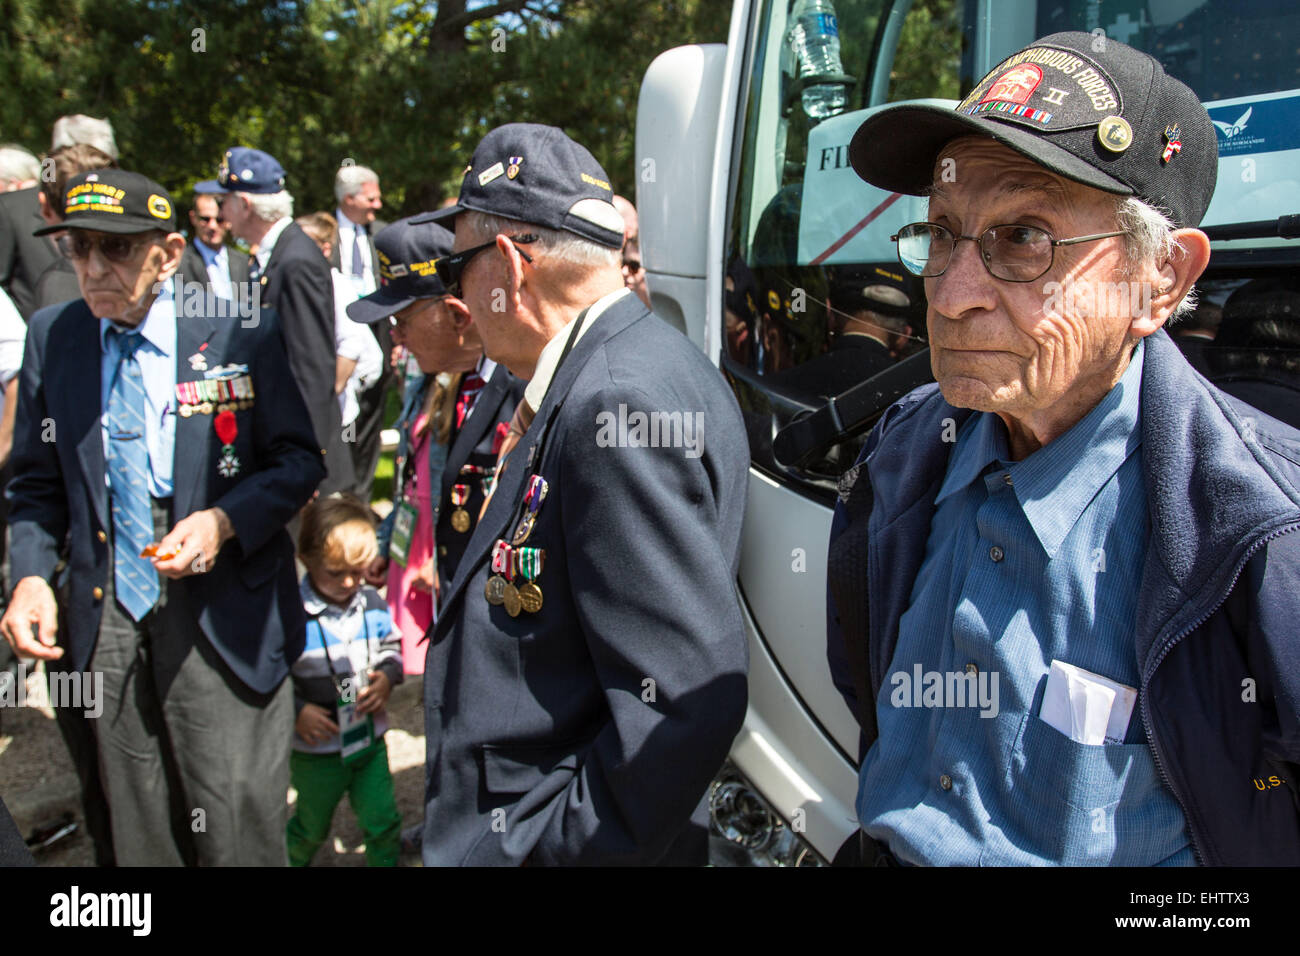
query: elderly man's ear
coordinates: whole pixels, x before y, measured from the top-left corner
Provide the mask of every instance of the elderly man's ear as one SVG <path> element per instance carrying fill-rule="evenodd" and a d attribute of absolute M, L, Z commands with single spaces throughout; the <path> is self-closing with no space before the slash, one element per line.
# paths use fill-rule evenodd
<path fill-rule="evenodd" d="M 1147 314 L 1135 317 L 1130 326 L 1131 333 L 1139 337 L 1149 335 L 1162 327 L 1175 308 L 1190 291 L 1207 266 L 1210 256 L 1210 242 L 1205 233 L 1192 227 L 1174 230 L 1172 237 L 1183 249 L 1159 268 L 1155 284 L 1151 291 L 1151 308 Z"/>
<path fill-rule="evenodd" d="M 186 247 L 187 241 L 182 234 L 174 232 L 167 235 L 163 241 L 164 257 L 160 270 L 159 277 L 160 281 L 171 277 L 179 266 Z"/>

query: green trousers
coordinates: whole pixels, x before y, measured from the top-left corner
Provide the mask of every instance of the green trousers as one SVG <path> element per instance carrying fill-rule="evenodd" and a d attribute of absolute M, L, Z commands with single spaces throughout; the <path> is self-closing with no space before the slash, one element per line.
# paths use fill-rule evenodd
<path fill-rule="evenodd" d="M 287 825 L 288 860 L 292 866 L 306 866 L 329 834 L 333 815 L 345 791 L 365 838 L 365 852 L 368 866 L 396 866 L 400 851 L 401 818 L 397 809 L 385 740 L 381 738 L 362 757 L 346 765 L 339 754 L 314 754 L 292 751 L 290 758 L 290 779 L 298 794 L 296 812 Z"/>

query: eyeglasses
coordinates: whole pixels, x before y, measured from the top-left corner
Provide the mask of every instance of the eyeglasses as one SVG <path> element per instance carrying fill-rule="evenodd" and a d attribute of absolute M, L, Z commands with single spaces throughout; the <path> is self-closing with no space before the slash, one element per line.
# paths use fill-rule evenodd
<path fill-rule="evenodd" d="M 634 275 L 640 272 L 642 268 L 642 264 L 640 260 L 632 258 L 624 258 L 622 265 L 629 273 Z"/>
<path fill-rule="evenodd" d="M 997 225 L 989 228 L 979 236 L 957 235 L 942 225 L 925 221 L 904 226 L 890 239 L 897 243 L 898 258 L 903 267 L 916 276 L 931 277 L 942 275 L 948 266 L 957 243 L 962 240 L 978 242 L 981 260 L 992 277 L 1012 282 L 1028 282 L 1039 278 L 1052 268 L 1056 247 L 1076 244 L 1125 235 L 1124 230 L 1064 239 L 1055 239 L 1046 231 L 1033 226 L 1014 224 Z"/>
<path fill-rule="evenodd" d="M 433 264 L 437 275 L 450 295 L 460 298 L 462 294 L 461 285 L 461 277 L 470 260 L 479 253 L 495 246 L 495 240 L 438 258 Z M 516 244 L 527 244 L 537 241 L 537 236 L 532 233 L 506 237 Z M 517 250 L 523 259 L 531 264 L 533 260 L 524 250 Z"/>
<path fill-rule="evenodd" d="M 101 256 L 109 262 L 123 264 L 134 260 L 140 247 L 152 243 L 155 237 L 150 235 L 108 235 L 95 239 L 78 230 L 73 230 L 58 239 L 59 250 L 65 258 L 75 260 L 86 259 L 93 248 L 98 248 Z"/>
<path fill-rule="evenodd" d="M 196 215 L 196 220 L 200 222 L 217 222 L 220 220 L 220 216 L 216 215 L 210 216 L 200 216 Z"/>

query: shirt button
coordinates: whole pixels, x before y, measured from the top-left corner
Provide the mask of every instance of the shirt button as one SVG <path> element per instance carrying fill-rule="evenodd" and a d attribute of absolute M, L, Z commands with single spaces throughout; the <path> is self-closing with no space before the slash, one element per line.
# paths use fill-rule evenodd
<path fill-rule="evenodd" d="M 939 779 L 939 784 L 942 790 L 949 791 L 952 787 L 952 778 L 946 774 L 942 774 Z"/>
<path fill-rule="evenodd" d="M 994 545 L 989 549 L 989 555 L 992 561 L 999 562 L 1003 560 L 1004 556 L 1004 552 L 1001 547 Z"/>
<path fill-rule="evenodd" d="M 972 674 L 978 674 L 978 667 L 974 662 L 970 662 L 965 665 L 965 672 Z"/>
<path fill-rule="evenodd" d="M 98 541 L 102 543 L 107 541 L 107 536 L 105 531 L 99 530 L 96 535 Z"/>
<path fill-rule="evenodd" d="M 95 586 L 92 591 L 92 597 L 97 601 L 103 599 L 104 593 L 102 587 Z"/>

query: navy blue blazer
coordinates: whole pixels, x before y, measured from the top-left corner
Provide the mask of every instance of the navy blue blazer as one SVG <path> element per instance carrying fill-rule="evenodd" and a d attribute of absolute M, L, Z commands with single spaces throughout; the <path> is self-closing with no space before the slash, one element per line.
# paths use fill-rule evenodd
<path fill-rule="evenodd" d="M 305 618 L 295 578 L 293 547 L 284 526 L 308 500 L 325 472 L 310 420 L 292 376 L 274 313 L 264 313 L 260 323 L 245 329 L 238 317 L 179 317 L 177 325 L 177 383 L 203 379 L 203 371 L 194 370 L 187 358 L 202 349 L 208 369 L 231 364 L 247 364 L 255 392 L 254 407 L 234 412 L 238 427 L 235 449 L 242 469 L 230 478 L 216 470 L 222 449 L 210 413 L 175 418 L 173 520 L 217 505 L 227 513 L 235 531 L 208 572 L 184 578 L 203 633 L 241 681 L 260 694 L 276 689 L 303 648 Z M 14 476 L 9 485 L 12 583 L 32 575 L 51 580 L 60 557 L 68 561 L 55 584 L 62 598 L 59 640 L 71 669 L 85 670 L 97 640 L 106 580 L 111 536 L 101 424 L 101 352 L 98 321 L 82 299 L 37 311 L 28 325 L 12 456 Z"/>
<path fill-rule="evenodd" d="M 446 594 L 478 521 L 484 498 L 482 475 L 473 473 L 474 469 L 495 468 L 498 425 L 508 425 L 523 394 L 526 383 L 513 375 L 503 365 L 498 365 L 476 400 L 473 412 L 462 428 L 453 432 L 441 478 L 439 498 L 435 504 L 434 523 L 438 553 L 437 570 L 442 594 Z M 465 532 L 457 532 L 450 521 L 456 507 L 451 502 L 451 493 L 455 484 L 466 484 L 469 497 L 464 506 L 472 523 Z"/>
<path fill-rule="evenodd" d="M 689 340 L 649 313 L 635 296 L 626 295 L 601 314 L 561 366 L 531 426 L 511 455 L 487 510 L 469 542 L 432 634 L 425 670 L 427 780 L 424 860 L 427 865 L 703 863 L 706 857 L 706 791 L 742 723 L 746 705 L 747 643 L 735 584 L 749 455 L 741 414 L 721 375 Z M 542 474 L 550 489 L 527 545 L 546 549 L 540 612 L 513 617 L 484 599 L 493 543 L 513 530 L 514 516 L 530 475 Z M 681 447 L 608 447 L 601 413 L 619 414 L 621 404 L 629 411 L 703 413 L 702 454 L 690 458 Z"/>

